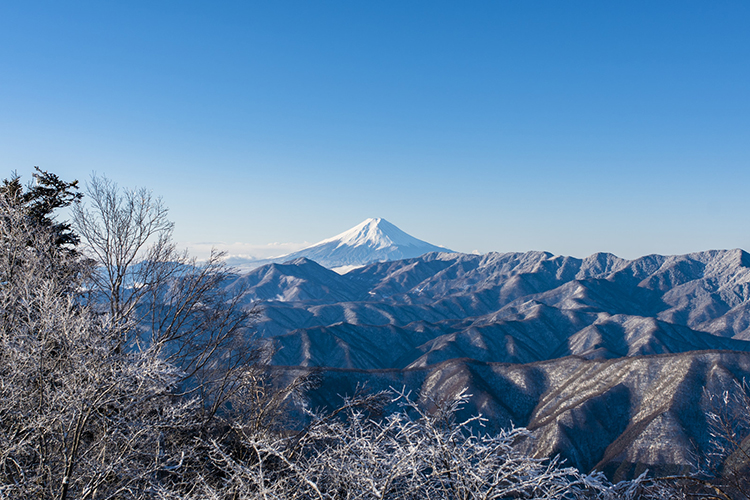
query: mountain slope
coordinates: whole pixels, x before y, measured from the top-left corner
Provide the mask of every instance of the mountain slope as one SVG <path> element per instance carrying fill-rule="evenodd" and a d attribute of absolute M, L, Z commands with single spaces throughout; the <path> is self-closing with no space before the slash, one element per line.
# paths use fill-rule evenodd
<path fill-rule="evenodd" d="M 651 255 L 628 261 L 603 252 L 581 259 L 536 252 L 477 255 L 432 252 L 416 258 L 370 264 L 340 276 L 308 260 L 258 269 L 246 283 L 262 311 L 258 331 L 277 346 L 273 369 L 286 374 L 314 372 L 321 384 L 310 393 L 311 406 L 337 406 L 340 395 L 351 394 L 363 383 L 371 390 L 406 387 L 425 400 L 445 400 L 464 390 L 473 395 L 466 407 L 464 417 L 480 412 L 488 419 L 484 433 L 514 424 L 528 427 L 535 437 L 526 446 L 538 457 L 560 455 L 583 470 L 600 469 L 616 480 L 636 476 L 646 468 L 656 474 L 681 474 L 694 468 L 694 456 L 705 456 L 710 446 L 706 413 L 713 410 L 709 396 L 732 388 L 732 381 L 750 377 L 750 255 L 738 249 L 669 256 Z"/>
<path fill-rule="evenodd" d="M 413 237 L 402 231 L 394 225 L 382 218 L 370 218 L 351 229 L 329 239 L 290 255 L 290 257 L 305 257 L 315 261 L 328 268 L 336 268 L 346 266 L 359 266 L 370 263 L 405 259 L 417 257 L 430 252 L 452 252 L 445 248 L 439 247 Z"/>
<path fill-rule="evenodd" d="M 732 250 L 704 252 L 682 256 L 648 256 L 630 262 L 602 253 L 581 260 L 542 253 L 472 255 L 432 253 L 414 259 L 372 264 L 340 276 L 308 261 L 261 268 L 247 275 L 250 297 L 263 303 L 264 316 L 257 327 L 263 336 L 299 335 L 302 330 L 324 328 L 325 334 L 337 336 L 338 344 L 356 352 L 368 344 L 340 339 L 336 332 L 352 330 L 338 325 L 351 325 L 376 338 L 384 327 L 400 327 L 399 334 L 415 337 L 407 342 L 395 344 L 409 350 L 443 336 L 415 357 L 416 351 L 389 353 L 388 359 L 413 362 L 431 352 L 419 363 L 444 361 L 452 350 L 454 357 L 469 356 L 488 361 L 519 362 L 537 361 L 574 353 L 588 357 L 608 357 L 652 353 L 680 352 L 696 349 L 746 349 L 742 342 L 726 342 L 730 339 L 749 341 L 750 274 L 745 251 Z M 286 351 L 283 358 L 301 360 L 311 366 L 363 367 L 330 363 L 326 358 L 315 360 Z M 270 288 L 250 276 L 268 276 L 271 269 L 275 285 Z M 302 345 L 285 337 L 278 341 Z M 380 368 L 398 367 L 384 361 Z M 425 341 L 422 331 L 431 332 Z M 360 338 L 347 332 L 346 338 Z"/>
<path fill-rule="evenodd" d="M 383 218 L 370 218 L 354 227 L 331 238 L 326 239 L 299 251 L 276 258 L 245 262 L 233 261 L 233 265 L 244 272 L 271 263 L 282 263 L 302 258 L 312 260 L 325 267 L 343 272 L 371 263 L 413 258 L 432 252 L 451 252 L 451 250 L 414 238 Z"/>
<path fill-rule="evenodd" d="M 510 425 L 523 426 L 532 431 L 532 438 L 524 443 L 526 450 L 540 457 L 560 455 L 567 463 L 584 471 L 603 470 L 611 479 L 619 480 L 636 477 L 647 468 L 654 475 L 684 474 L 694 469 L 696 457 L 705 453 L 711 448 L 707 413 L 717 410 L 706 394 L 733 390 L 733 381 L 750 378 L 750 353 L 722 351 L 696 351 L 687 353 L 629 357 L 605 360 L 589 360 L 573 356 L 543 362 L 523 364 L 488 363 L 462 358 L 420 368 L 401 370 L 326 370 L 298 367 L 276 367 L 277 373 L 291 375 L 314 372 L 320 383 L 308 393 L 311 407 L 337 408 L 343 395 L 353 395 L 362 385 L 373 391 L 404 388 L 419 396 L 424 403 L 452 398 L 464 389 L 473 396 L 458 416 L 459 420 L 481 413 L 487 420 L 479 432 L 493 432 Z M 728 411 L 747 411 L 732 406 Z"/>

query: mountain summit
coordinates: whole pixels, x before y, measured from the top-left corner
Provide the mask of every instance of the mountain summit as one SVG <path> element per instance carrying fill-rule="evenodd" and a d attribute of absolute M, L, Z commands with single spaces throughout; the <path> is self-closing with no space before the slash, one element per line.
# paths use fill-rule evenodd
<path fill-rule="evenodd" d="M 369 218 L 358 225 L 338 235 L 320 242 L 305 250 L 333 243 L 337 244 L 336 249 L 344 246 L 355 247 L 364 246 L 374 250 L 393 249 L 397 247 L 405 250 L 409 248 L 418 250 L 426 247 L 428 252 L 435 251 L 446 251 L 446 248 L 439 247 L 413 237 L 386 220 L 381 218 Z M 424 254 L 423 252 L 414 257 Z"/>
<path fill-rule="evenodd" d="M 437 246 L 416 238 L 406 233 L 393 224 L 382 218 L 370 218 L 354 227 L 331 238 L 326 239 L 301 250 L 275 258 L 248 262 L 230 262 L 241 270 L 247 270 L 271 263 L 280 263 L 302 258 L 310 259 L 323 266 L 341 273 L 370 263 L 415 258 L 430 252 L 453 252 L 446 248 Z"/>
<path fill-rule="evenodd" d="M 436 246 L 413 237 L 386 220 L 381 218 L 370 218 L 356 226 L 331 238 L 326 239 L 309 247 L 280 258 L 287 261 L 302 257 L 313 260 L 325 267 L 341 270 L 357 267 L 370 263 L 397 260 L 417 257 L 430 252 L 452 252 L 445 248 Z"/>

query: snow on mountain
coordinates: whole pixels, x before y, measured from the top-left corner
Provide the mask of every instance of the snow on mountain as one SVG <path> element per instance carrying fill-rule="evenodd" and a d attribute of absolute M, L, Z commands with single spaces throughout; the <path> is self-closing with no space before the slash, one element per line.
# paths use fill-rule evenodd
<path fill-rule="evenodd" d="M 312 248 L 334 243 L 338 249 L 343 246 L 355 247 L 366 246 L 372 249 L 379 250 L 395 246 L 420 248 L 425 246 L 433 248 L 440 248 L 408 235 L 391 223 L 381 218 L 369 218 L 356 226 L 331 238 L 322 241 L 311 247 Z"/>
<path fill-rule="evenodd" d="M 319 383 L 308 395 L 311 407 L 336 408 L 341 405 L 341 395 L 350 395 L 364 387 L 374 392 L 395 387 L 413 391 L 424 401 L 445 401 L 464 390 L 473 396 L 457 416 L 460 421 L 480 414 L 487 419 L 478 432 L 491 433 L 512 425 L 528 427 L 533 437 L 520 445 L 536 457 L 561 457 L 566 463 L 587 472 L 599 470 L 615 481 L 636 477 L 646 470 L 656 475 L 685 474 L 694 469 L 696 456 L 711 449 L 708 414 L 717 408 L 706 393 L 718 394 L 731 389 L 733 383 L 750 377 L 750 352 L 698 351 L 607 359 L 589 359 L 573 356 L 526 364 L 490 363 L 467 358 L 451 359 L 438 364 L 404 370 L 370 370 L 279 367 L 276 373 L 315 374 Z M 727 412 L 745 412 L 747 408 L 732 406 Z"/>
<path fill-rule="evenodd" d="M 648 256 L 628 262 L 606 254 L 596 254 L 583 260 L 540 252 L 477 255 L 432 253 L 417 258 L 372 264 L 339 276 L 309 261 L 298 265 L 261 268 L 247 275 L 248 300 L 266 302 L 258 328 L 263 336 L 302 335 L 301 329 L 326 328 L 315 335 L 338 335 L 341 322 L 365 328 L 392 326 L 430 330 L 430 339 L 443 338 L 417 350 L 411 338 L 397 358 L 405 365 L 383 365 L 379 368 L 402 368 L 429 353 L 420 363 L 458 353 L 486 361 L 527 362 L 572 354 L 590 356 L 629 355 L 699 349 L 748 350 L 721 339 L 750 340 L 750 255 L 740 250 L 704 252 L 680 256 Z M 350 351 L 366 349 L 356 337 L 344 342 Z M 321 359 L 304 363 L 330 366 L 331 360 Z M 289 347 L 283 356 L 296 359 Z M 548 339 L 549 332 L 563 337 Z M 501 349 L 494 339 L 505 341 Z M 669 324 L 688 328 L 672 329 Z M 396 331 L 397 336 L 412 335 Z"/>
<path fill-rule="evenodd" d="M 292 261 L 301 258 L 312 260 L 325 267 L 343 274 L 351 270 L 375 262 L 382 262 L 413 258 L 432 252 L 452 252 L 451 250 L 420 240 L 406 233 L 393 224 L 382 218 L 370 218 L 356 226 L 331 238 L 326 239 L 299 251 L 271 259 L 251 261 L 244 263 L 234 263 L 239 270 L 246 271 L 271 263 L 280 263 Z"/>
<path fill-rule="evenodd" d="M 719 395 L 740 380 L 750 378 L 750 254 L 737 248 L 671 256 L 649 255 L 631 261 L 601 252 L 582 259 L 537 252 L 474 255 L 454 253 L 429 253 L 416 258 L 372 263 L 341 276 L 307 259 L 266 266 L 237 279 L 248 290 L 247 298 L 262 311 L 256 329 L 276 350 L 271 363 L 278 374 L 315 373 L 319 384 L 308 394 L 310 407 L 337 407 L 341 396 L 366 385 L 371 391 L 403 386 L 425 401 L 448 400 L 462 390 L 473 395 L 460 418 L 480 413 L 488 419 L 481 433 L 513 424 L 527 427 L 534 437 L 525 444 L 536 457 L 559 455 L 584 471 L 603 470 L 614 480 L 637 477 L 645 468 L 662 475 L 688 472 L 696 455 L 704 454 L 710 445 L 706 413 L 713 410 L 705 391 Z M 320 244 L 354 248 L 379 241 L 365 224 Z"/>

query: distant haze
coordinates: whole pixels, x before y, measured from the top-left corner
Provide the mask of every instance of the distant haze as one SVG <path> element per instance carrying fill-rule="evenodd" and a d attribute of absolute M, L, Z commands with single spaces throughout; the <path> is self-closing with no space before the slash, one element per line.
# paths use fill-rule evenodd
<path fill-rule="evenodd" d="M 182 243 L 189 251 L 191 255 L 196 257 L 201 260 L 205 259 L 210 255 L 212 250 L 225 252 L 227 257 L 247 259 L 265 259 L 277 257 L 291 253 L 311 245 L 307 242 L 297 243 L 272 243 L 265 245 L 261 245 L 246 243 L 201 242 L 199 243 Z"/>

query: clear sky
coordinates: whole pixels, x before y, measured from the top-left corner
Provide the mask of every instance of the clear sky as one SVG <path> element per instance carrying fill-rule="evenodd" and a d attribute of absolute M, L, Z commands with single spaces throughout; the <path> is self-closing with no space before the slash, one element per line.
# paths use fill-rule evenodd
<path fill-rule="evenodd" d="M 87 179 L 94 170 L 126 186 L 148 186 L 170 206 L 178 241 L 262 246 L 269 243 L 315 242 L 345 230 L 369 217 L 383 217 L 418 238 L 466 252 L 543 250 L 581 257 L 600 250 L 631 258 L 650 253 L 674 254 L 716 248 L 750 248 L 750 6 L 748 1 L 512 1 L 475 2 L 405 1 L 265 1 L 261 2 L 111 1 L 0 2 L 0 176 L 16 171 L 28 180 L 35 164 L 66 179 Z"/>

